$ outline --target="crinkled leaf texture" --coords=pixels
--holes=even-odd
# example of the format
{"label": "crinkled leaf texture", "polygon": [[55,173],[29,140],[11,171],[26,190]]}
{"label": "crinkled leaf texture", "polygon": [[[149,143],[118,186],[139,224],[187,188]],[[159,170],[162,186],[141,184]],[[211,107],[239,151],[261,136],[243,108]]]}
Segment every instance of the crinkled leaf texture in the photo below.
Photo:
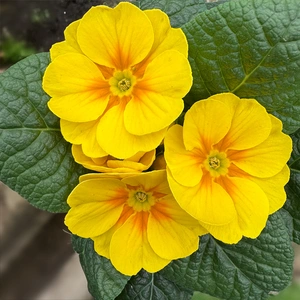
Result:
{"label": "crinkled leaf texture", "polygon": [[78,176],[85,172],[83,168],[75,163],[72,157],[70,146],[63,138],[60,132],[58,118],[49,111],[47,104],[49,98],[42,89],[42,78],[44,70],[49,63],[49,53],[41,53],[29,57],[19,62],[0,75],[0,180],[29,201],[33,205],[40,209],[46,210],[50,212],[65,212],[69,209],[66,200],[70,192],[78,182]]}
{"label": "crinkled leaf texture", "polygon": [[204,0],[184,0],[186,1],[178,0],[138,0],[135,4],[143,10],[157,8],[165,12],[169,16],[172,27],[180,27],[189,21],[195,16],[199,13],[216,6],[229,0],[223,0],[216,2],[208,3]]}
{"label": "crinkled leaf texture", "polygon": [[141,270],[137,275],[132,277],[119,297],[116,298],[119,300],[130,300],[134,299],[139,300],[175,300],[186,300],[191,299],[192,295],[192,291],[186,289],[177,285],[171,281],[168,280],[163,276],[159,273],[152,274],[145,271]]}
{"label": "crinkled leaf texture", "polygon": [[88,282],[88,287],[89,291],[93,297],[97,300],[103,300],[101,299],[110,300],[115,299],[121,292],[125,286],[130,277],[124,275],[120,273],[114,268],[109,260],[103,257],[98,255],[94,250],[94,245],[92,240],[88,239],[84,239],[73,235],[72,242],[75,251],[79,254],[80,262]]}
{"label": "crinkled leaf texture", "polygon": [[256,98],[270,112],[282,120],[284,125],[284,130],[288,133],[295,132],[300,126],[300,8],[298,0],[242,0],[227,2],[212,9],[204,11],[182,27],[187,37],[189,44],[189,58],[193,73],[193,85],[191,91],[186,99],[186,103],[191,105],[196,101],[206,98],[213,94],[230,91],[242,98]]}
{"label": "crinkled leaf texture", "polygon": [[300,128],[298,131],[291,135],[293,142],[293,150],[292,155],[289,162],[289,166],[291,171],[291,174],[289,182],[286,187],[287,200],[283,208],[280,212],[285,221],[291,237],[293,242],[300,244]]}
{"label": "crinkled leaf texture", "polygon": [[163,270],[161,272],[164,277],[180,285],[195,291],[199,291],[223,299],[238,300],[243,299],[254,300],[267,299],[269,292],[279,291],[283,289],[289,284],[292,277],[293,257],[293,252],[284,222],[279,214],[272,214],[269,219],[266,227],[258,238],[253,240],[245,238],[236,245],[227,245],[213,239],[210,235],[206,235],[201,238],[200,246],[199,250],[187,258],[174,261]]}

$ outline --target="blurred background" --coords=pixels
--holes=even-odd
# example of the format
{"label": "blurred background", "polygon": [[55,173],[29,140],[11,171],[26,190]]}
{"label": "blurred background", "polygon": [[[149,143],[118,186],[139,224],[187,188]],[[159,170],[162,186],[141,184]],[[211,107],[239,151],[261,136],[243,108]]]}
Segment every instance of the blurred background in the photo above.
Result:
{"label": "blurred background", "polygon": [[[77,256],[74,252],[71,245],[71,237],[63,223],[64,215],[44,212],[33,207],[24,199],[0,182],[0,300],[93,300],[87,289],[87,284]],[[73,21],[78,19],[93,5],[105,4],[111,6],[121,1],[79,0],[54,0],[50,1],[44,0],[0,0],[0,73],[10,66],[23,58],[35,53],[48,51],[53,43],[63,40],[63,32],[66,26]],[[293,245],[296,253],[293,285],[274,298],[278,300],[300,300],[300,246]],[[216,299],[196,292],[192,300],[207,300]],[[216,0],[207,0],[208,3]]]}

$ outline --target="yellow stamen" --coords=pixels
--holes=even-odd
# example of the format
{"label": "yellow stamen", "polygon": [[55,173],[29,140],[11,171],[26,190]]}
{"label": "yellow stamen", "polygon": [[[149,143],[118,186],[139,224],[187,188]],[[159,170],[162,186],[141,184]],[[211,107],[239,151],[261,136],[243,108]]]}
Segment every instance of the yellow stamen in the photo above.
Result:
{"label": "yellow stamen", "polygon": [[210,157],[209,160],[209,166],[214,169],[218,169],[220,166],[220,161],[217,157],[213,156],[215,157]]}
{"label": "yellow stamen", "polygon": [[120,90],[120,91],[124,92],[128,90],[131,86],[131,81],[129,79],[125,78],[124,78],[118,82],[118,87]]}
{"label": "yellow stamen", "polygon": [[147,201],[148,197],[149,196],[145,193],[140,191],[138,192],[136,192],[134,196],[135,196],[136,200],[137,200],[142,203],[146,201]]}

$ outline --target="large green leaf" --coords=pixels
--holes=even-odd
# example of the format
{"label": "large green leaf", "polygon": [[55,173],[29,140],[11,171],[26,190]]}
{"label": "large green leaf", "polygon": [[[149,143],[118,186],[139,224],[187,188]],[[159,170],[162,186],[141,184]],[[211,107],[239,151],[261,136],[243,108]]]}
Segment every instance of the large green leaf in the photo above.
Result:
{"label": "large green leaf", "polygon": [[168,280],[158,273],[150,274],[143,270],[141,270],[137,275],[132,277],[121,294],[117,299],[120,300],[130,300],[134,299],[139,300],[186,300],[191,299],[192,295],[192,291],[189,291],[186,289],[178,286],[174,283]]}
{"label": "large green leaf", "polygon": [[219,298],[232,300],[249,299],[258,300],[267,298],[270,291],[279,291],[285,288],[290,282],[292,276],[293,260],[293,251],[290,244],[289,236],[284,223],[279,214],[272,214],[269,219],[266,227],[258,238],[253,240],[245,238],[236,245],[227,245],[215,240],[209,235],[202,237],[199,250],[189,257],[184,259],[178,260],[173,262],[162,271],[162,275],[168,279],[178,284],[190,289],[206,293]]}
{"label": "large green leaf", "polygon": [[281,212],[291,236],[293,241],[298,244],[300,244],[300,128],[298,131],[291,135],[293,142],[293,151],[289,162],[289,166],[291,171],[291,176],[289,181],[286,187],[287,200]]}
{"label": "large green leaf", "polygon": [[79,254],[81,265],[86,276],[88,283],[88,287],[89,291],[93,297],[97,300],[112,300],[119,295],[125,286],[130,277],[124,275],[120,273],[114,268],[109,260],[97,254],[94,250],[94,246],[93,241],[89,239],[84,239],[73,235],[72,242],[75,251]]}
{"label": "large green leaf", "polygon": [[216,2],[212,3],[208,3],[204,0],[188,0],[184,1],[180,0],[138,0],[135,4],[143,10],[157,8],[165,12],[169,16],[172,27],[180,27],[189,21],[195,16],[199,13],[216,6],[229,0],[223,0]]}
{"label": "large green leaf", "polygon": [[228,2],[201,13],[195,18],[182,27],[187,37],[189,44],[189,58],[193,72],[193,87],[185,102],[190,105],[196,101],[217,93],[230,91],[241,97],[257,99],[270,112],[282,120],[284,124],[284,130],[289,133],[296,131],[300,126],[300,8],[298,0],[242,0]]}
{"label": "large green leaf", "polygon": [[0,75],[0,180],[24,197],[33,205],[41,209],[53,212],[65,212],[69,209],[66,200],[70,192],[77,183],[79,175],[83,173],[84,169],[75,163],[71,155],[70,146],[63,138],[60,132],[58,119],[49,110],[47,104],[49,98],[42,89],[42,78],[44,70],[49,63],[49,56],[46,52],[37,55],[33,55],[19,62]]}

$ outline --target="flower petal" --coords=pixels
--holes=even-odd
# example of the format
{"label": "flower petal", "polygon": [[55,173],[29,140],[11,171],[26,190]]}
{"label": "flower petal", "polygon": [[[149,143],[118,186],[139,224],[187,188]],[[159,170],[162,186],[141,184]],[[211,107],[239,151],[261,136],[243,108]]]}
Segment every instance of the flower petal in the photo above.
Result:
{"label": "flower petal", "polygon": [[136,90],[133,98],[127,105],[124,112],[124,123],[127,131],[132,134],[139,135],[143,135],[158,131],[168,126],[180,115],[183,109],[184,104],[182,99],[177,99],[165,96],[151,91],[141,90]]}
{"label": "flower petal", "polygon": [[220,144],[220,150],[232,149],[239,150],[247,149],[255,146],[266,140],[270,133],[271,129],[271,123],[265,108],[255,100],[251,99],[240,99],[232,93],[224,93],[222,94],[214,95],[211,99],[219,100],[228,105],[233,113],[232,121],[230,129]]}
{"label": "flower petal", "polygon": [[290,176],[290,171],[286,164],[283,169],[279,173],[274,176],[270,178],[264,178],[250,177],[249,179],[256,183],[264,192],[268,198],[269,202],[269,214],[271,214],[275,212],[281,208],[284,204],[286,200],[286,195],[284,187],[285,185],[288,181]]}
{"label": "flower petal", "polygon": [[124,105],[120,104],[115,106],[108,110],[102,118],[100,119],[97,134],[97,139],[101,147],[109,154],[115,157],[120,159],[124,159],[132,156],[138,152],[142,151],[147,152],[152,150],[156,148],[161,142],[165,135],[167,128],[161,130],[153,133],[140,136],[133,135],[129,133],[126,129],[124,125]]}
{"label": "flower petal", "polygon": [[59,117],[66,120],[76,122],[85,122],[94,120],[100,116],[104,111],[108,103],[109,89],[109,85],[95,64],[91,62],[88,58],[80,54],[73,53],[59,56],[47,67],[43,80],[43,88],[52,98],[48,103],[50,110]]}
{"label": "flower petal", "polygon": [[157,272],[167,265],[170,261],[160,257],[154,252],[149,243],[147,236],[148,213],[144,212],[140,212],[135,214],[128,218],[126,222],[113,234],[110,247],[110,253],[111,261],[115,268],[122,273],[129,276],[137,274],[142,268],[151,273]]}
{"label": "flower petal", "polygon": [[100,6],[92,7],[83,17],[78,28],[78,42],[83,52],[91,59],[98,64],[122,70],[126,69],[144,59],[149,52],[153,44],[154,36],[151,23],[145,13],[132,4],[123,2],[112,9],[105,6]]}
{"label": "flower petal", "polygon": [[181,53],[175,50],[167,50],[162,53],[153,59],[148,65],[145,71],[143,78],[135,84],[135,89],[155,92],[160,94],[164,96],[170,97],[176,99],[181,99],[187,94],[191,87],[192,83],[192,72],[187,58]]}
{"label": "flower petal", "polygon": [[175,181],[168,169],[167,170],[168,180],[172,193],[179,204],[183,209],[197,220],[210,225],[216,225],[218,226],[227,224],[233,221],[236,216],[236,211],[233,202],[231,198],[221,185],[214,182],[207,174],[203,176],[200,183],[193,187],[186,187]]}
{"label": "flower petal", "polygon": [[185,148],[188,150],[192,150],[193,148],[197,148],[203,153],[209,154],[210,151],[213,145],[217,144],[227,133],[231,125],[232,117],[228,106],[220,101],[212,100],[202,100],[195,103],[186,113],[183,128],[183,137]]}
{"label": "flower petal", "polygon": [[123,184],[119,180],[109,179],[92,179],[90,180],[84,181],[78,184],[69,196],[67,201],[71,208],[67,214],[65,219],[65,223],[72,233],[87,238],[97,236],[107,231],[116,223],[119,218],[128,195]]}
{"label": "flower petal", "polygon": [[235,244],[239,242],[242,238],[243,237],[242,232],[239,226],[239,224],[236,217],[233,221],[228,224],[220,226],[216,226],[207,224],[200,222],[199,222],[203,227],[207,229],[210,234],[215,238],[227,244]]}
{"label": "flower petal", "polygon": [[61,127],[61,132],[65,139],[73,144],[82,145],[82,150],[84,155],[90,157],[103,157],[108,155],[100,146],[96,139],[96,135],[98,123],[98,120],[94,121],[79,123],[66,121],[61,119],[60,123]]}
{"label": "flower petal", "polygon": [[197,235],[197,236],[202,235],[207,233],[207,231],[201,226],[199,224],[198,220],[195,219],[180,207],[178,203],[174,198],[172,194],[171,193],[163,197],[157,202],[153,208],[155,210],[159,211],[160,213],[170,217],[171,218],[177,223],[189,228],[190,229],[194,230]]}
{"label": "flower petal", "polygon": [[[127,193],[126,187],[120,180],[114,179],[97,178],[93,179],[87,180],[82,181],[76,186],[67,199],[67,203],[72,207],[79,206],[86,203],[97,202],[95,203],[104,202],[108,202],[118,205],[121,201],[125,202],[128,196],[128,191]],[[102,187],[105,186],[105,189]],[[93,193],[90,192],[93,191]]]}
{"label": "flower petal", "polygon": [[82,53],[82,52],[77,42],[77,29],[80,22],[80,20],[76,20],[78,21],[73,22],[65,28],[64,35],[66,40],[62,42],[56,43],[51,47],[50,52],[51,60],[54,60],[57,56],[68,53],[72,52],[77,53]]}
{"label": "flower petal", "polygon": [[245,178],[233,177],[223,177],[223,186],[225,186],[227,191],[233,200],[237,212],[238,218],[238,222],[241,229],[243,235],[250,238],[256,238],[262,231],[266,224],[269,213],[269,204],[268,199],[266,195],[260,187],[255,183]]}
{"label": "flower petal", "polygon": [[178,51],[187,57],[188,47],[187,41],[185,36],[183,32],[180,28],[171,28],[169,17],[165,13],[160,10],[155,9],[143,11],[148,17],[151,22],[153,28],[154,34],[154,40],[153,45],[147,57],[139,64],[135,68],[135,73],[133,74],[139,77],[144,73],[146,67],[153,59],[164,51],[172,49]]}
{"label": "flower petal", "polygon": [[198,249],[199,243],[199,237],[192,230],[187,227],[183,225],[178,223],[172,219],[172,215],[167,215],[158,210],[154,206],[151,210],[149,218],[148,227],[148,236],[149,242],[154,251],[161,257],[172,260],[185,257],[190,255]]}
{"label": "flower petal", "polygon": [[171,194],[171,193],[166,177],[166,171],[164,170],[158,170],[149,172],[143,173],[141,173],[137,175],[124,178],[122,181],[124,183],[131,186],[142,186],[143,188],[146,192],[150,191],[154,191],[157,193],[166,194],[164,195]]}
{"label": "flower petal", "polygon": [[182,126],[178,125],[174,125],[169,129],[167,133],[164,141],[165,149],[165,153],[164,153],[167,165],[174,179],[179,183],[184,186],[194,186],[199,183],[201,179],[203,174],[201,165],[205,157],[203,154],[199,153],[198,154],[194,151],[187,151],[184,146],[183,139],[183,130]]}
{"label": "flower petal", "polygon": [[94,242],[94,248],[97,253],[109,259],[110,259],[110,245],[112,237],[116,230],[122,225],[123,225],[126,220],[133,214],[134,214],[134,210],[130,207],[126,205],[125,205],[122,212],[120,217],[116,224],[107,231],[104,233],[98,236],[93,238]]}
{"label": "flower petal", "polygon": [[88,238],[96,236],[102,234],[111,228],[115,224],[119,217],[122,211],[124,203],[116,206],[111,203],[107,202],[97,202],[99,203],[91,202],[93,203],[88,203],[77,206],[70,209],[65,218],[65,223],[68,228],[72,233],[77,235],[81,237]]}
{"label": "flower petal", "polygon": [[246,172],[253,176],[261,178],[271,177],[279,173],[282,169],[288,160],[290,156],[292,149],[292,141],[290,137],[282,132],[282,125],[281,121],[271,115],[270,114],[270,118],[272,122],[272,130],[269,136],[265,141],[258,145],[252,148],[246,150],[236,151],[232,151],[231,154],[228,154],[228,158],[237,166]]}
{"label": "flower petal", "polygon": [[82,165],[86,168],[92,170],[100,172],[102,172],[104,171],[102,170],[107,168],[103,167],[106,163],[107,159],[107,156],[105,156],[97,158],[97,162],[95,162],[92,158],[87,156],[83,153],[81,145],[72,145],[72,154],[74,158],[74,159],[77,163]]}
{"label": "flower petal", "polygon": [[79,178],[79,182],[82,182],[91,179],[121,179],[132,176],[136,175],[136,173],[90,173],[82,175]]}

